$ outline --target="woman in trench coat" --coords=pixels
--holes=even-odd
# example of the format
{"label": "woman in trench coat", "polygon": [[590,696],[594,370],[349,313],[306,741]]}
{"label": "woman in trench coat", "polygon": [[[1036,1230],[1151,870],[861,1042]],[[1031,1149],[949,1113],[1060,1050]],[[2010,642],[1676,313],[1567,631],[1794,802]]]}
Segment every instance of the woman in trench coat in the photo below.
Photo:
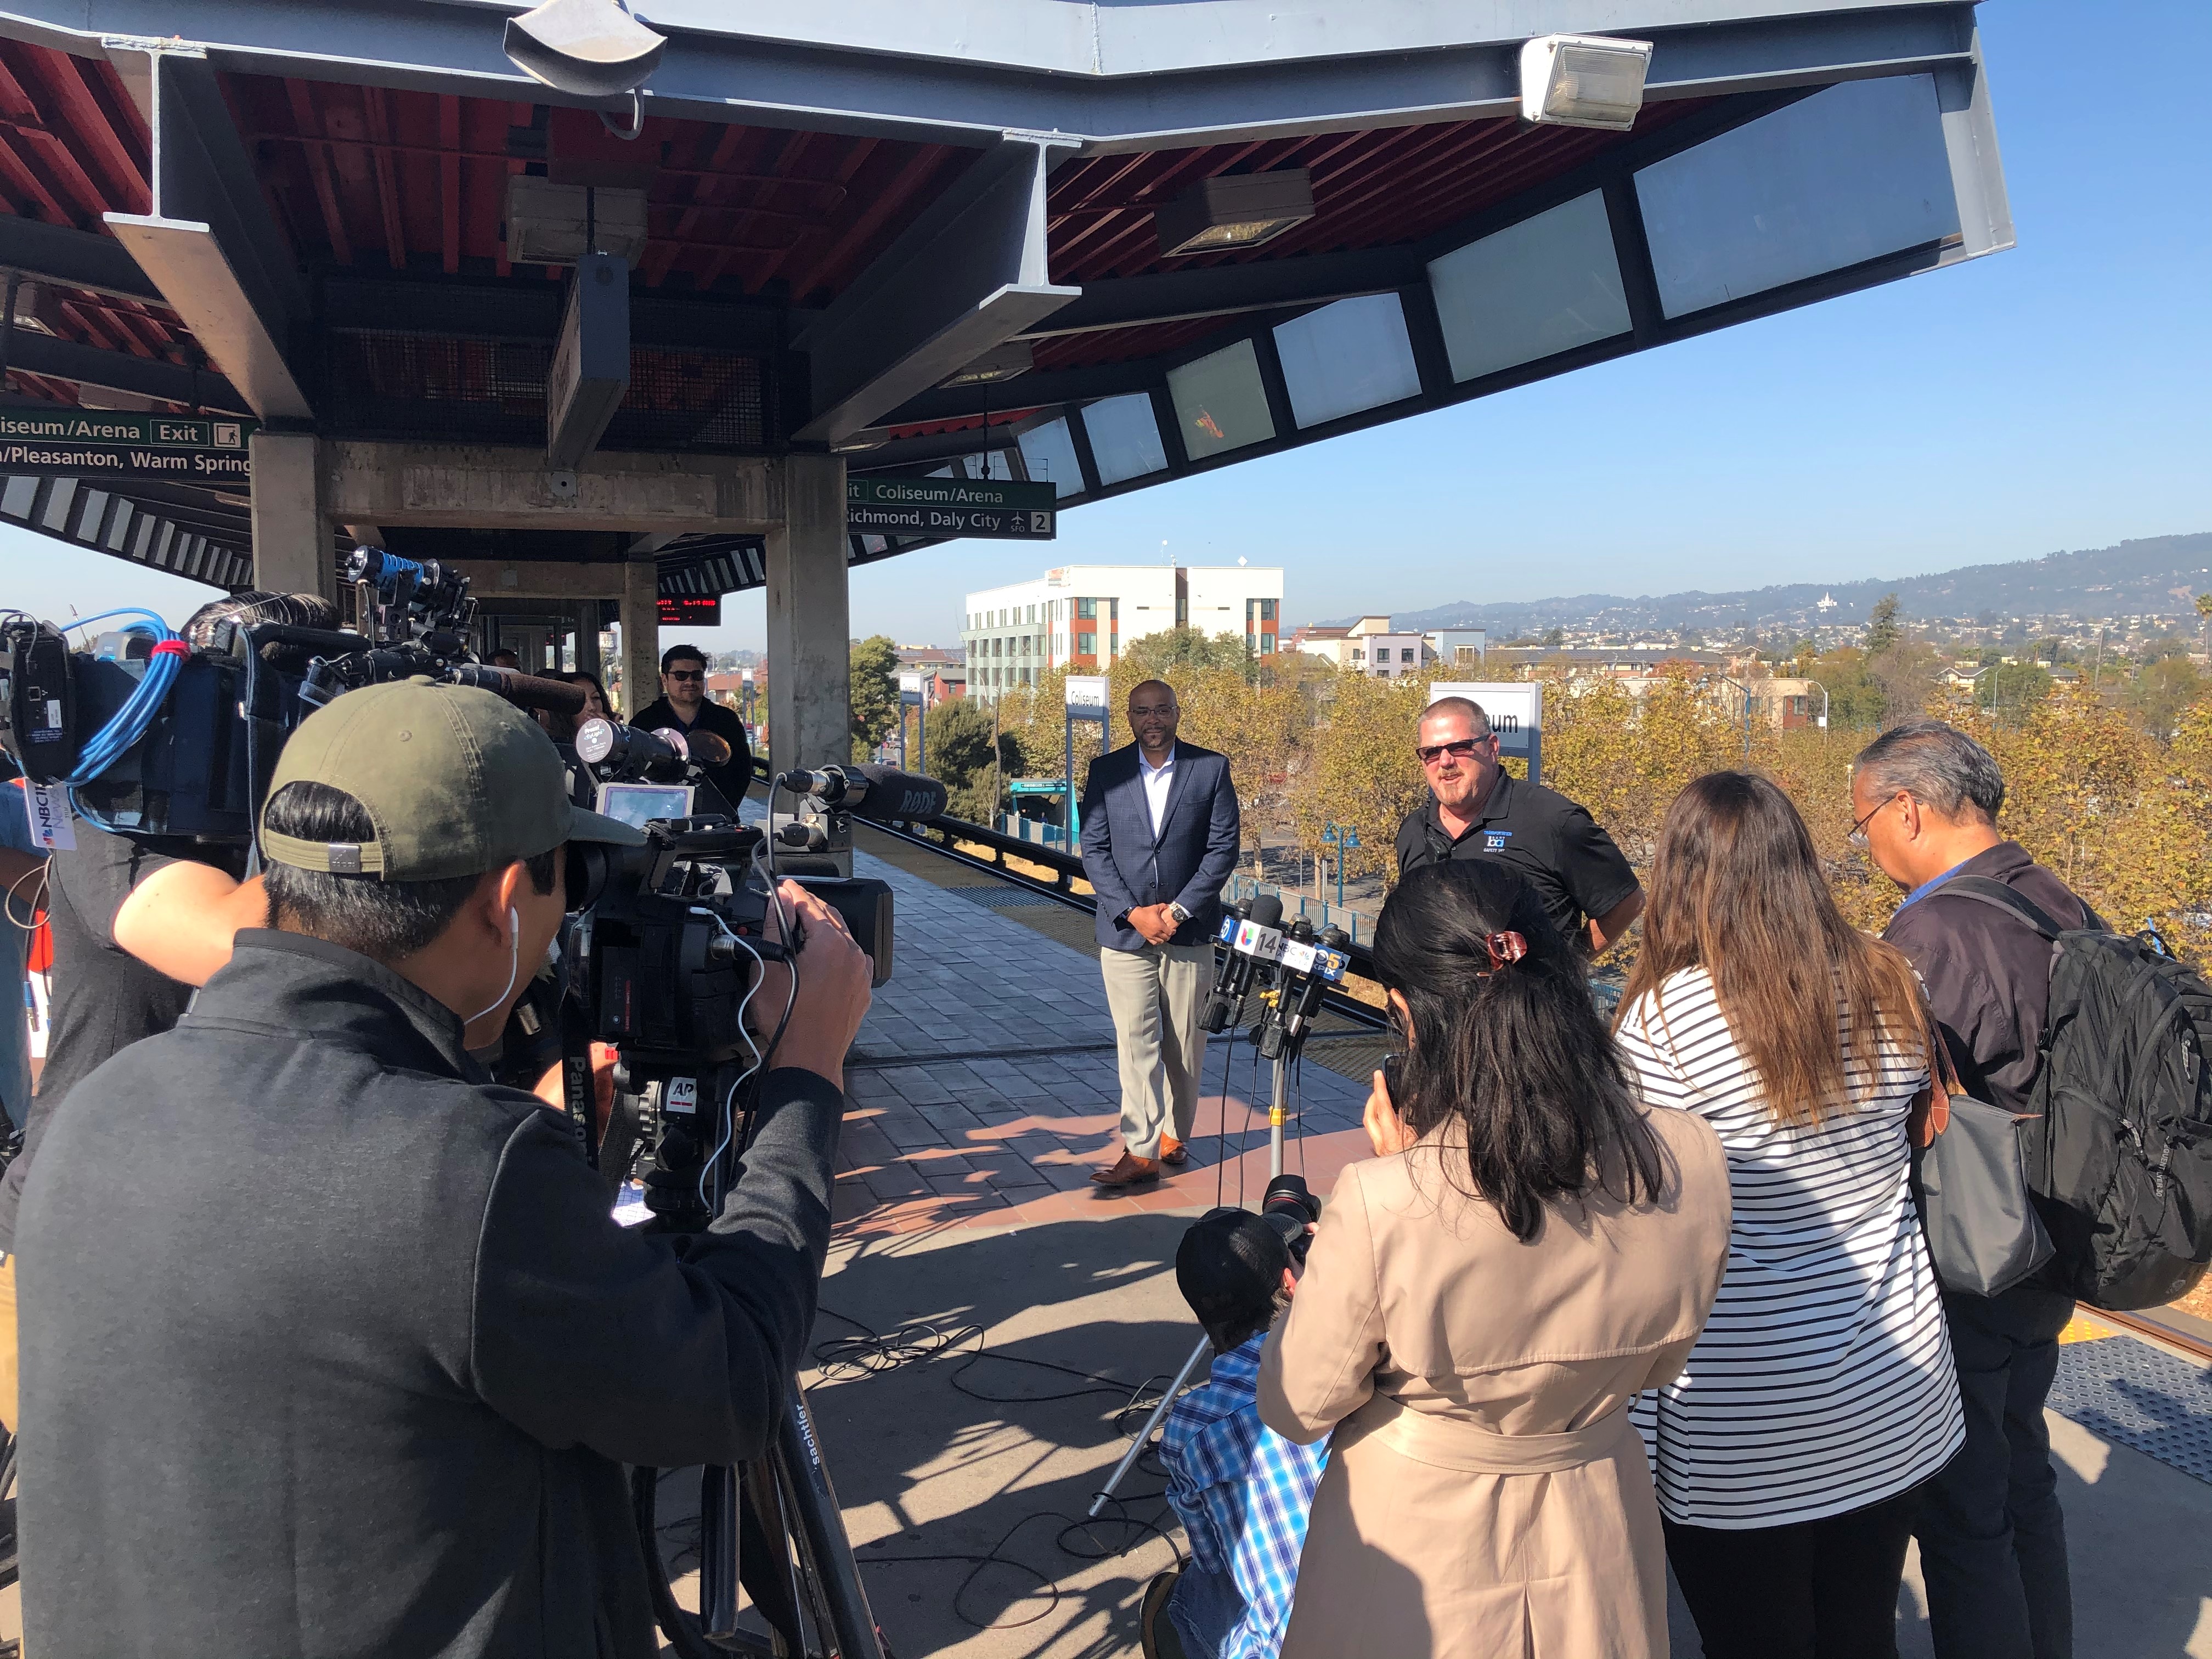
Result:
{"label": "woman in trench coat", "polygon": [[1589,996],[1579,964],[1555,935],[1508,932],[1520,878],[1495,863],[1462,860],[1414,872],[1395,891],[1376,927],[1375,961],[1408,1045],[1396,1099],[1378,1072],[1366,1120],[1378,1157],[1346,1169],[1321,1219],[1296,1296],[1264,1352],[1260,1410],[1268,1426],[1301,1443],[1335,1437],[1311,1516],[1282,1659],[1655,1659],[1667,1653],[1664,1540],[1644,1449],[1626,1413],[1636,1395],[1673,1379],[1705,1325],[1724,1268],[1731,1208],[1725,1162],[1713,1131],[1687,1113],[1647,1113]]}

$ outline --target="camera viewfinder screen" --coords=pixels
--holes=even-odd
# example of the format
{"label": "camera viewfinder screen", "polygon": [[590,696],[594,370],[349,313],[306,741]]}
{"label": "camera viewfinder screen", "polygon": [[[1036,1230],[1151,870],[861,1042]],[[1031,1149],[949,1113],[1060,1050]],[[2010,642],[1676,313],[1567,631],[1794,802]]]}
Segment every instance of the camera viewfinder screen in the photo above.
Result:
{"label": "camera viewfinder screen", "polygon": [[690,815],[694,793],[692,787],[626,783],[605,783],[599,786],[596,810],[604,815],[641,830],[651,820],[683,818]]}

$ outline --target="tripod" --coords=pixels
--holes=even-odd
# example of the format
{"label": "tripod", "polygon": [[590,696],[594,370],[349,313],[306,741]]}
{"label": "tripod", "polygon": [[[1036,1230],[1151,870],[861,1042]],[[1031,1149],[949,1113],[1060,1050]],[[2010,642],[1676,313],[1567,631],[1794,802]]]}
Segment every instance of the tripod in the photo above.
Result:
{"label": "tripod", "polygon": [[[1172,1406],[1211,1348],[1211,1340],[1202,1335],[1179,1370],[1087,1511],[1088,1518],[1097,1519],[1137,1463]],[[1273,1060],[1272,1097],[1269,1113],[1269,1180],[1283,1174],[1288,1073],[1303,1041],[1296,1039],[1287,1042]]]}
{"label": "tripod", "polygon": [[[862,1585],[816,1428],[795,1376],[773,1443],[763,1457],[742,1468],[707,1466],[701,1474],[698,1613],[689,1613],[678,1602],[657,1539],[659,1486],[665,1472],[641,1467],[631,1473],[632,1499],[656,1620],[681,1659],[718,1659],[734,1653],[760,1659],[889,1659]],[[718,1212],[741,1162],[746,1134],[725,1123],[720,1147],[706,1154],[694,1134],[663,1118],[656,1155],[657,1171],[678,1179],[659,1183],[654,1225],[665,1231],[698,1231]],[[726,1114],[742,1072],[734,1064],[714,1067],[694,1081],[706,1091],[692,1097],[720,1101]],[[739,1585],[771,1630],[765,1642],[738,1626]]]}

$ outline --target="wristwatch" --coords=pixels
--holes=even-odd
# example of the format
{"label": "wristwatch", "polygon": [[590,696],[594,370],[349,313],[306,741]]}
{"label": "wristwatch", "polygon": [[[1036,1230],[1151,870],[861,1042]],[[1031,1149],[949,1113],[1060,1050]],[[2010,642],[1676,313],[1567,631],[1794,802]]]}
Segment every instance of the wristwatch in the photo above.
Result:
{"label": "wristwatch", "polygon": [[1172,902],[1167,906],[1168,913],[1178,927],[1190,920],[1193,914],[1178,902]]}

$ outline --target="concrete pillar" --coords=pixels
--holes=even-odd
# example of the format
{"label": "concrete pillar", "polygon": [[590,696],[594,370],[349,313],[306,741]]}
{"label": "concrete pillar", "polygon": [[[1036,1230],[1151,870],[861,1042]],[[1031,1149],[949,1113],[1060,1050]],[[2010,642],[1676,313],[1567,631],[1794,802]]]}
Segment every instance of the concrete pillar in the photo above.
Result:
{"label": "concrete pillar", "polygon": [[623,690],[620,713],[623,720],[632,720],[659,695],[657,562],[648,556],[624,563],[620,611]]}
{"label": "concrete pillar", "polygon": [[785,458],[785,521],[765,537],[769,742],[775,766],[812,768],[850,762],[849,629],[844,463],[841,457],[796,454]]}
{"label": "concrete pillar", "polygon": [[313,435],[258,431],[250,438],[252,532],[255,586],[264,591],[317,593],[335,602],[337,587],[331,530],[322,512],[319,442]]}

